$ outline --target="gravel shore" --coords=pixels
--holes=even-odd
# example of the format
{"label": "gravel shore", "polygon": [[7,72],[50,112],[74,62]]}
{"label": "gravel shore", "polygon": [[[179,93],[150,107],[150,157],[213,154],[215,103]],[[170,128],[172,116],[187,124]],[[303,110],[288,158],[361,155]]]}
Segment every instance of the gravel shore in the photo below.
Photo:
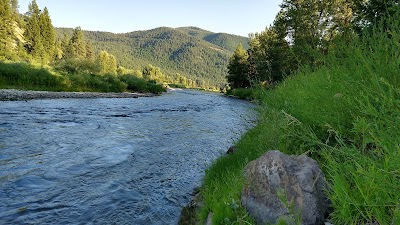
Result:
{"label": "gravel shore", "polygon": [[86,92],[61,92],[39,91],[24,91],[12,89],[2,89],[0,92],[0,101],[16,101],[20,100],[43,99],[50,99],[73,98],[129,98],[148,97],[157,96],[156,94],[148,93],[108,93]]}

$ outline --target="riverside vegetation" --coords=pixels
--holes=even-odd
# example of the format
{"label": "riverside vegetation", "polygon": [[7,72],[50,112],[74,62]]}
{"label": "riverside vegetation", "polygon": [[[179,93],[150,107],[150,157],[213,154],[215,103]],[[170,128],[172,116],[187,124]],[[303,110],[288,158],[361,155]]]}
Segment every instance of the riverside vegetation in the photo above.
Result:
{"label": "riverside vegetation", "polygon": [[[253,84],[265,79],[256,80],[248,79],[252,74],[263,75],[262,71],[250,72],[255,62],[262,66],[256,57],[250,57],[254,49],[250,48],[246,53],[240,46],[231,58],[229,79],[232,86],[237,87],[232,93],[255,99],[259,104],[259,120],[257,125],[243,136],[236,144],[236,153],[218,159],[207,171],[200,192],[203,203],[197,213],[197,218],[204,222],[212,211],[212,224],[250,224],[254,223],[240,203],[240,195],[243,185],[243,168],[251,161],[259,157],[267,151],[277,149],[288,154],[306,154],[318,161],[326,177],[329,187],[327,191],[332,203],[329,218],[333,224],[400,224],[400,120],[400,78],[399,73],[400,51],[400,25],[398,21],[398,11],[388,6],[391,1],[387,1],[388,5],[384,6],[371,2],[364,8],[363,20],[368,22],[358,31],[352,28],[331,40],[328,45],[320,45],[309,55],[310,61],[304,61],[298,64],[298,68],[289,76],[272,76],[270,72],[264,74],[270,88],[248,88]],[[297,58],[293,49],[300,46],[291,46],[286,56]],[[282,45],[275,45],[275,49],[270,45],[265,54],[275,50],[274,56]],[[369,15],[382,15],[381,19],[367,17]],[[265,32],[276,31],[276,27],[272,26]],[[259,37],[267,34],[263,33],[252,41],[259,42]],[[354,16],[354,21],[360,21],[360,17]],[[378,10],[372,13],[366,9]],[[270,58],[269,66],[275,58]],[[296,1],[283,1],[288,4]],[[381,7],[371,7],[376,4]],[[264,83],[258,86],[266,87]]]}
{"label": "riverside vegetation", "polygon": [[160,93],[166,90],[161,84],[170,80],[164,79],[156,81],[151,75],[161,71],[157,68],[148,66],[143,69],[147,74],[138,73],[133,71],[117,67],[117,62],[115,57],[105,51],[99,51],[96,56],[90,43],[86,41],[80,28],[76,28],[70,38],[62,45],[57,41],[47,7],[41,12],[35,0],[29,5],[29,12],[25,15],[20,15],[18,11],[18,0],[2,0],[0,6],[1,27],[0,32],[0,88],[11,88],[35,90],[62,91],[83,91],[106,92],[143,92]]}
{"label": "riverside vegetation", "polygon": [[62,70],[58,71],[49,66],[42,66],[29,64],[21,62],[20,63],[12,62],[0,62],[0,88],[5,89],[16,88],[14,89],[33,90],[60,91],[69,91],[84,92],[88,91],[97,92],[145,92],[158,94],[165,91],[164,87],[154,82],[145,80],[129,74],[120,75],[108,74],[76,73],[69,73]]}
{"label": "riverside vegetation", "polygon": [[104,32],[83,31],[80,27],[73,29],[53,27],[47,8],[40,10],[35,0],[30,3],[28,12],[22,16],[18,10],[18,0],[1,0],[0,9],[1,26],[0,35],[0,58],[3,69],[0,76],[2,88],[38,89],[43,90],[106,91],[124,91],[153,92],[158,93],[164,89],[160,85],[176,87],[218,90],[225,82],[224,76],[229,57],[238,43],[247,43],[248,38],[222,33],[214,33],[194,27],[170,28],[164,27],[146,31],[140,31],[123,34],[115,34]]}

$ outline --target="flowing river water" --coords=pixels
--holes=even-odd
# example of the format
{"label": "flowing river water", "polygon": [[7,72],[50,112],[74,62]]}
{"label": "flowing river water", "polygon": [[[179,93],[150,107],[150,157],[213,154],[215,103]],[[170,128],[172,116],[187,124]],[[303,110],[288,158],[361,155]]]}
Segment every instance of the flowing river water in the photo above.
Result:
{"label": "flowing river water", "polygon": [[172,92],[158,97],[131,99],[70,99],[0,102],[0,224],[177,224],[182,207],[189,202],[194,188],[200,185],[205,170],[216,158],[224,154],[230,145],[252,126],[254,119],[254,108],[251,103],[210,93],[185,90]]}

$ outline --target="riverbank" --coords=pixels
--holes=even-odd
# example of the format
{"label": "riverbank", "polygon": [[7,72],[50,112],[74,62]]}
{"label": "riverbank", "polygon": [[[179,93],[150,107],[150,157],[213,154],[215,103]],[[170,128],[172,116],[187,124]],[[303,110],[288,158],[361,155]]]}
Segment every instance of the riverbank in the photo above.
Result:
{"label": "riverbank", "polygon": [[236,152],[218,159],[208,168],[200,190],[203,201],[196,217],[202,225],[211,217],[213,224],[255,224],[241,204],[241,193],[244,182],[243,169],[249,162],[258,158],[269,150],[279,150],[287,154],[296,155],[306,154],[316,160],[324,173],[329,187],[327,193],[332,203],[328,219],[335,224],[399,224],[400,218],[400,161],[400,85],[398,73],[398,64],[400,60],[398,38],[388,37],[387,32],[377,30],[363,37],[357,38],[350,43],[345,40],[337,45],[328,55],[321,59],[324,64],[317,69],[304,68],[272,89],[260,91],[259,100],[260,104],[258,125],[249,131],[235,144]]}
{"label": "riverbank", "polygon": [[62,92],[40,91],[30,91],[11,89],[0,89],[0,101],[14,101],[21,100],[44,99],[51,99],[74,98],[129,98],[148,97],[157,96],[157,94],[149,93],[130,93],[126,92],[122,93],[114,93],[110,92],[106,93],[98,92]]}
{"label": "riverbank", "polygon": [[10,89],[33,90],[47,91],[64,92],[93,92],[97,93],[101,92],[106,93],[122,93],[126,92],[143,93],[153,93],[158,94],[166,91],[165,87],[162,85],[150,80],[146,80],[133,74],[101,74],[91,73],[87,71],[80,71],[70,72],[55,68],[55,67],[35,65],[19,62],[5,62],[0,60],[0,89]]}

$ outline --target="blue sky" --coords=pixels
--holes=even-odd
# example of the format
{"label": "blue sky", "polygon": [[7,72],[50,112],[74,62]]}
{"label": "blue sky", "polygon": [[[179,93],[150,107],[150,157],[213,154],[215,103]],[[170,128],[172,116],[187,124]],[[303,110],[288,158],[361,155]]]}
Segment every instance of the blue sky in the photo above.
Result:
{"label": "blue sky", "polygon": [[[115,33],[124,33],[139,30],[146,30],[164,26],[171,27],[194,26],[215,32],[222,32],[246,36],[250,33],[263,31],[265,27],[273,22],[275,16],[279,10],[279,5],[283,0],[114,0],[110,1],[102,0],[36,0],[38,5],[42,9],[46,6],[49,10],[53,25],[57,27],[73,27],[81,26],[83,30],[103,31],[107,31]],[[25,13],[31,0],[19,0],[20,12]]]}

